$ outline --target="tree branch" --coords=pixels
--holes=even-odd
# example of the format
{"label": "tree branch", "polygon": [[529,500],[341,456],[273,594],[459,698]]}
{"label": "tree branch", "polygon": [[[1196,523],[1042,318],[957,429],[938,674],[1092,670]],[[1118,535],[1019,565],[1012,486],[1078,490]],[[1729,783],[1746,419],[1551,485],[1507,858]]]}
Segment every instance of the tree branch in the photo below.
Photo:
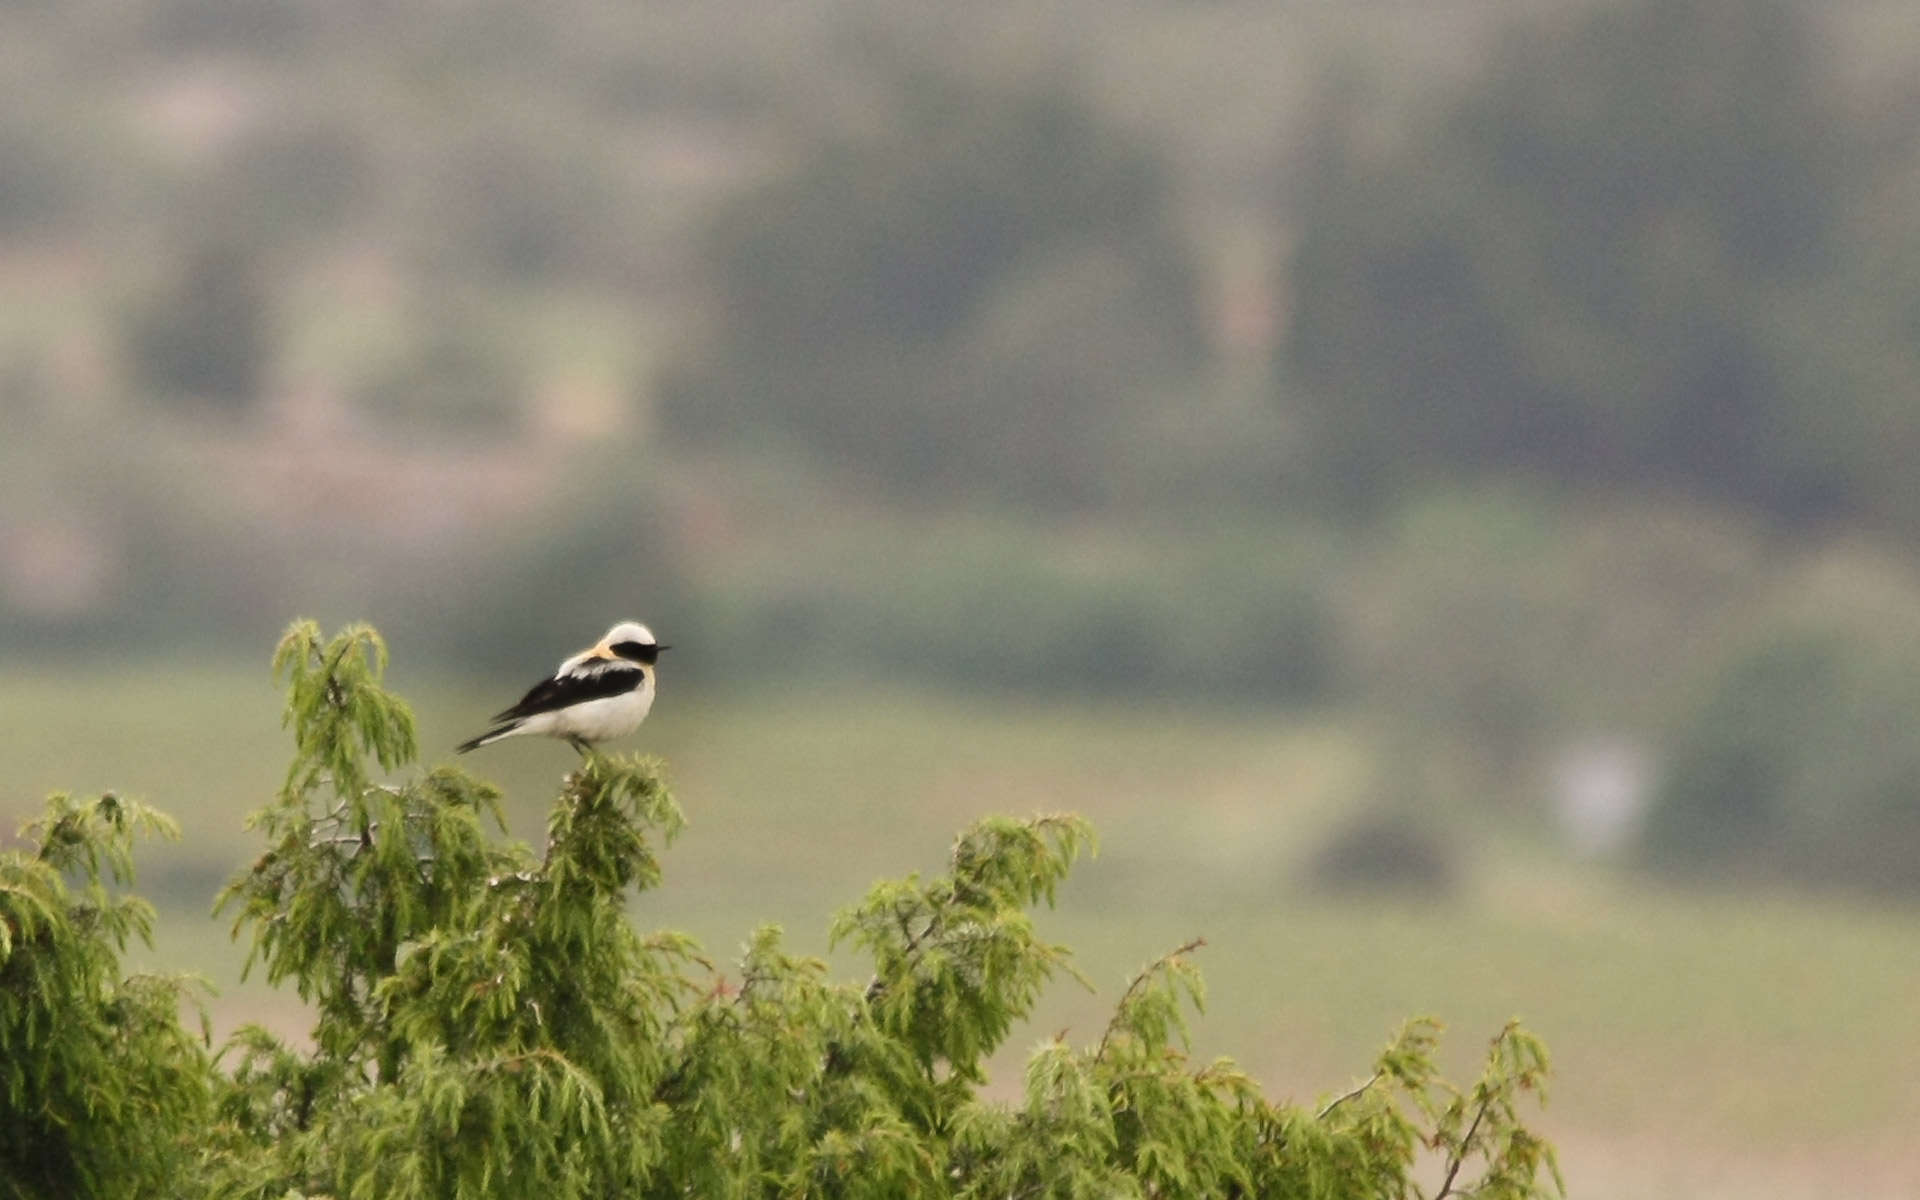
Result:
{"label": "tree branch", "polygon": [[1375,1072],[1372,1076],[1351,1090],[1331,1100],[1316,1113],[1316,1120],[1323,1120],[1338,1107],[1364,1094],[1383,1077],[1381,1072]]}
{"label": "tree branch", "polygon": [[1442,1180],[1440,1189],[1432,1200],[1443,1200],[1450,1195],[1466,1195],[1464,1191],[1456,1192],[1452,1186],[1465,1162],[1472,1140],[1493,1102],[1493,1096],[1489,1093],[1483,1099],[1472,1121],[1449,1157],[1448,1168]]}
{"label": "tree branch", "polygon": [[1196,937],[1149,964],[1136,974],[1117,1004],[1112,1018],[1104,1031],[1094,1056],[1094,1063],[1102,1061],[1121,1017],[1124,1013],[1128,1003],[1159,970],[1177,959],[1206,945],[1205,937]]}

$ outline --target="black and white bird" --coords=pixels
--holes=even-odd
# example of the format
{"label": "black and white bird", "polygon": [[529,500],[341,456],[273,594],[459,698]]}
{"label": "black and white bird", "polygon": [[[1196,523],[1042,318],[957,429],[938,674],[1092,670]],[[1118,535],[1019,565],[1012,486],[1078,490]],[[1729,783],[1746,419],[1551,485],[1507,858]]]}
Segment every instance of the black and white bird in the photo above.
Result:
{"label": "black and white bird", "polygon": [[516,735],[535,734],[564,738],[583,754],[591,743],[630,735],[647,717],[656,694],[655,665],[659,653],[670,647],[658,644],[653,633],[643,624],[629,621],[616,624],[597,644],[563,661],[552,675],[533,686],[519,702],[492,717],[493,727],[456,747],[458,754]]}

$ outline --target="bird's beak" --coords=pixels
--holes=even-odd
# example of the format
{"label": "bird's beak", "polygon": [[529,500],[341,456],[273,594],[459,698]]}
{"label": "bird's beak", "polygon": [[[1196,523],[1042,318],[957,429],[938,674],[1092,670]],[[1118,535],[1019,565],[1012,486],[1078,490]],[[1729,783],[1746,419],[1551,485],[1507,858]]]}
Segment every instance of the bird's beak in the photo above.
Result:
{"label": "bird's beak", "polygon": [[656,653],[665,651],[671,649],[671,645],[664,644],[656,646]]}

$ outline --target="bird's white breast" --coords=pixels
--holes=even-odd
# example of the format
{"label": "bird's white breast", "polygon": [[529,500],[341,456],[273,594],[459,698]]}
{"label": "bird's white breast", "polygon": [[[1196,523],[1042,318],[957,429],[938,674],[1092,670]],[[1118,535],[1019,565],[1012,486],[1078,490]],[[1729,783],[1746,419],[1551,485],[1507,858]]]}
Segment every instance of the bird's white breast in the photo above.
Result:
{"label": "bird's white breast", "polygon": [[528,732],[564,737],[579,737],[591,742],[622,738],[632,733],[647,717],[655,696],[654,679],[649,671],[641,687],[619,695],[589,700],[554,712],[540,714],[527,720],[523,728]]}

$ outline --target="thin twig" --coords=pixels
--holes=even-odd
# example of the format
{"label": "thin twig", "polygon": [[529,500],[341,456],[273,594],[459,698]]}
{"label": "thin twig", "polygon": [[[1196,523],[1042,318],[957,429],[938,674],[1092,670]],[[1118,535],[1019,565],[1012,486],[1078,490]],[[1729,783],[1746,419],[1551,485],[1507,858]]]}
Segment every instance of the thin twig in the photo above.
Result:
{"label": "thin twig", "polygon": [[1449,1160],[1449,1165],[1440,1188],[1432,1200],[1442,1200],[1455,1193],[1452,1185],[1464,1163],[1472,1140],[1493,1101],[1493,1096],[1489,1095],[1484,1098],[1473,1119]]}
{"label": "thin twig", "polygon": [[1098,1062],[1103,1059],[1120,1018],[1126,1009],[1128,1002],[1156,972],[1185,954],[1193,952],[1206,944],[1204,937],[1196,937],[1151,963],[1136,974],[1116,1006],[1114,1016],[1109,1022],[1096,1049],[1093,1061]]}
{"label": "thin twig", "polygon": [[[910,927],[911,913],[904,909],[896,909],[895,915],[903,938],[902,959],[906,965],[903,974],[911,976],[914,957],[924,942],[935,934],[941,924],[941,919],[945,911],[938,903],[928,900],[930,910],[926,924],[917,934]],[[865,999],[870,1005],[885,990],[883,978],[876,972],[865,990]]]}
{"label": "thin twig", "polygon": [[1331,1100],[1316,1113],[1316,1120],[1324,1119],[1339,1106],[1362,1095],[1383,1077],[1381,1072],[1377,1072],[1365,1081],[1349,1091]]}

